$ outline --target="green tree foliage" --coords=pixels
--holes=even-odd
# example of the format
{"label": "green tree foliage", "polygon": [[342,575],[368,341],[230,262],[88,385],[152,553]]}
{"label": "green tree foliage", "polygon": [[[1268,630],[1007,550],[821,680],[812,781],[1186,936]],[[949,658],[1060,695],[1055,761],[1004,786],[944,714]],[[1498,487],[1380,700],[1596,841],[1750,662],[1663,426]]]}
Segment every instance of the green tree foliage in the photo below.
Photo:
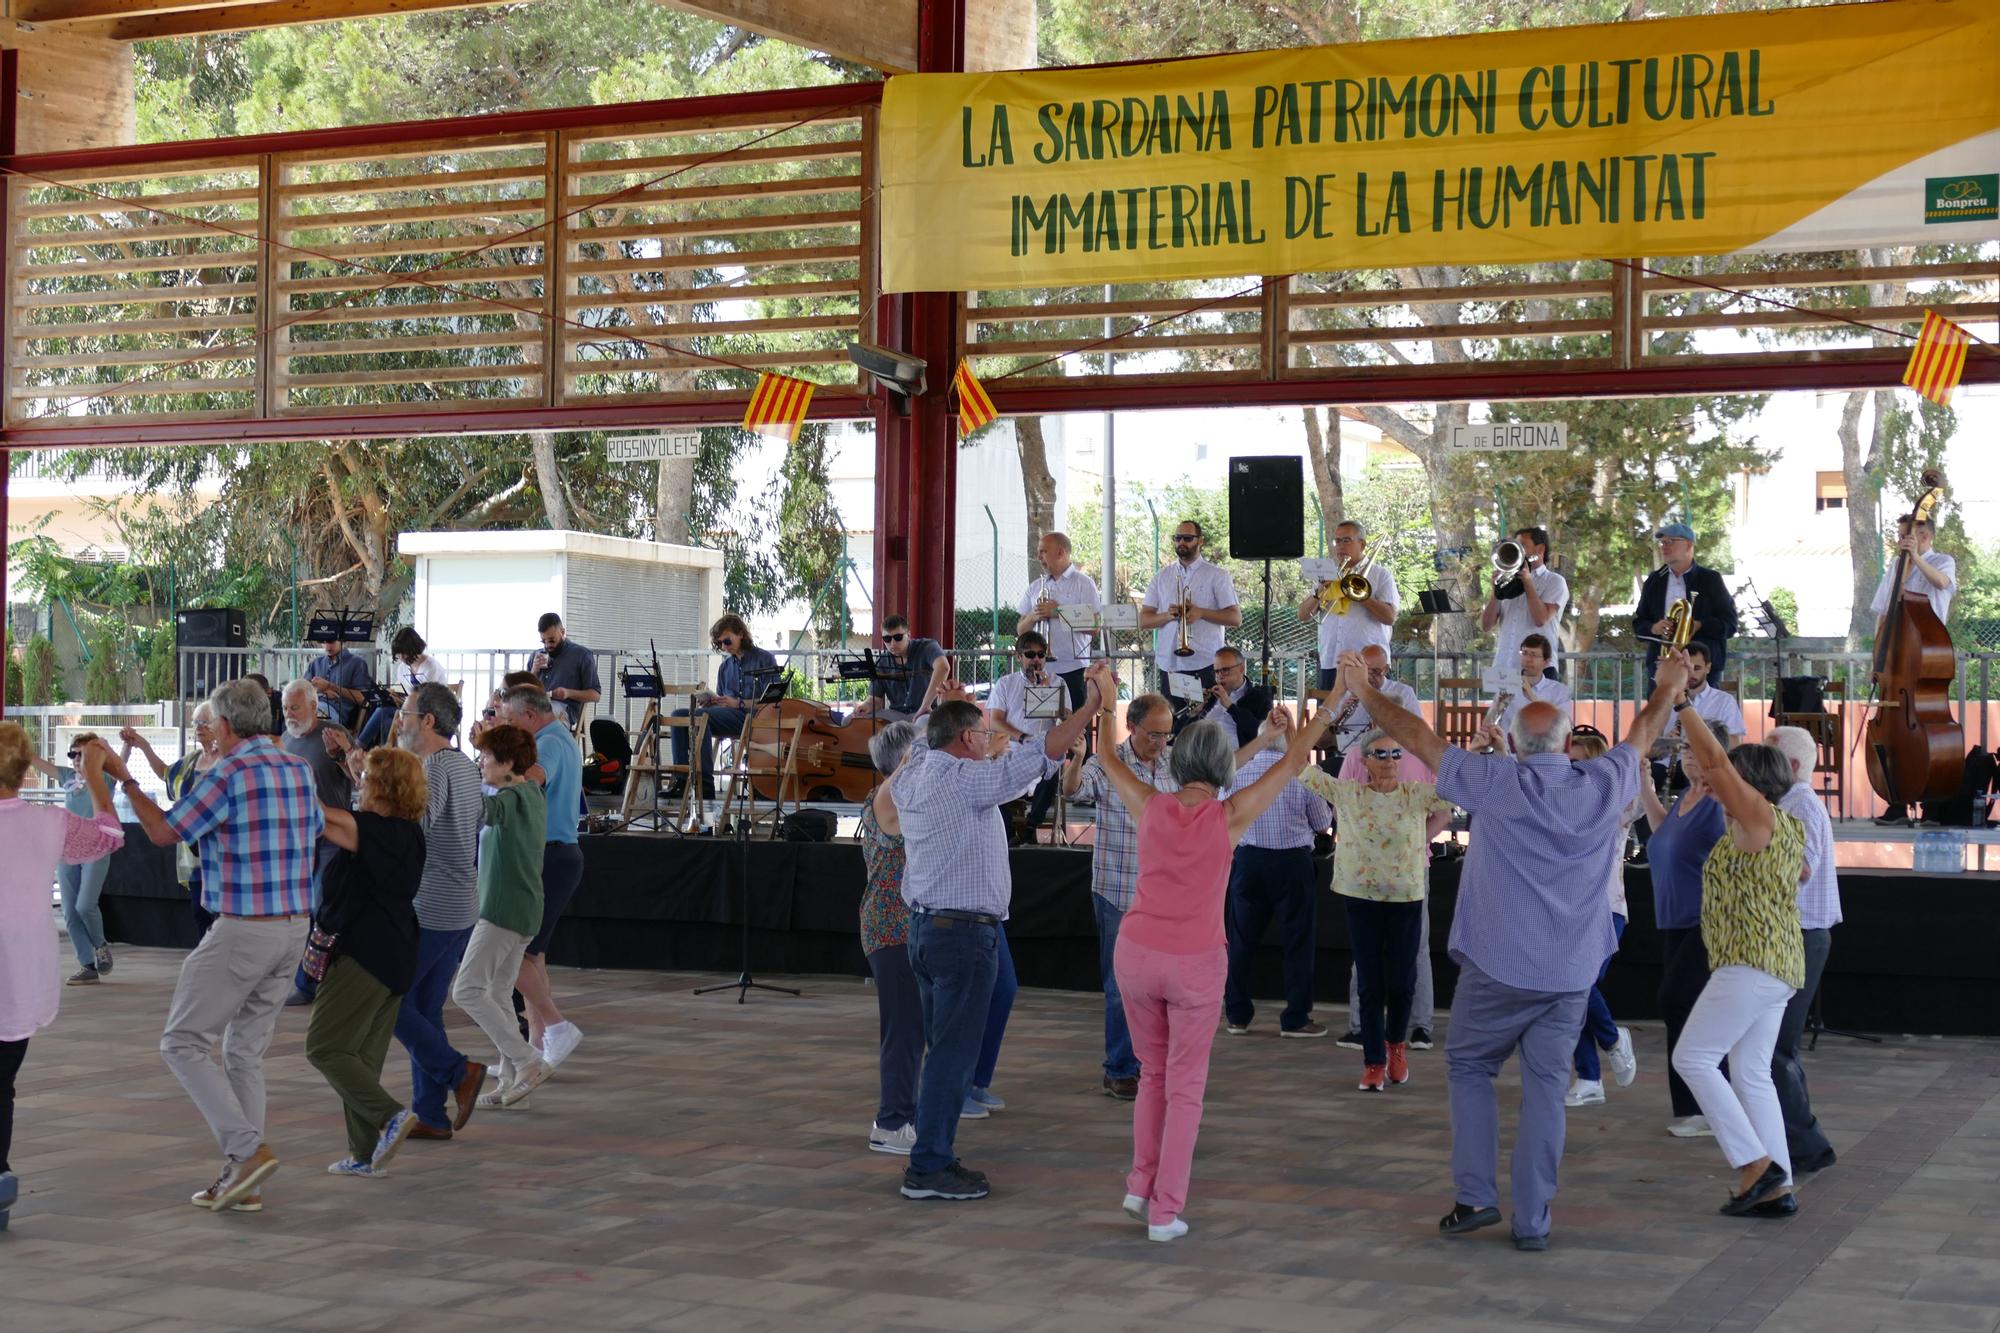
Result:
{"label": "green tree foliage", "polygon": [[53,705],[57,700],[58,688],[58,665],[54,644],[45,636],[38,634],[29,639],[23,651],[23,688],[25,705],[33,707]]}

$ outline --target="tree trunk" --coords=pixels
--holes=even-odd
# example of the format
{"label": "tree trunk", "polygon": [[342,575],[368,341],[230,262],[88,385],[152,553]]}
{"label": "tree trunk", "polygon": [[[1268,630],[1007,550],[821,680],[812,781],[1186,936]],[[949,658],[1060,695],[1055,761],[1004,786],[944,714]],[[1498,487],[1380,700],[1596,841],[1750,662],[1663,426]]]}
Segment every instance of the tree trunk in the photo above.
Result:
{"label": "tree trunk", "polygon": [[1463,486],[1455,483],[1447,444],[1455,426],[1468,424],[1470,411],[1468,403],[1440,403],[1436,407],[1432,428],[1425,446],[1419,450],[1433,498],[1433,529],[1439,552],[1454,551],[1463,553],[1443,559],[1438,581],[1457,588],[1456,596],[1467,608],[1466,614],[1435,617],[1435,635],[1439,651],[1447,655],[1464,651],[1478,631],[1475,608],[1484,601],[1476,578],[1481,554],[1476,545],[1475,514]]}
{"label": "tree trunk", "polygon": [[554,530],[563,530],[572,527],[567,502],[561,486],[555,451],[555,438],[552,432],[532,432],[529,436],[538,489],[542,498],[543,510],[550,528]]}
{"label": "tree trunk", "polygon": [[1013,418],[1013,423],[1024,489],[1027,549],[1032,557],[1042,537],[1054,528],[1057,487],[1047,459],[1047,447],[1041,416]]}
{"label": "tree trunk", "polygon": [[1342,422],[1339,407],[1325,408],[1326,422],[1322,428],[1317,410],[1307,405],[1302,414],[1321,519],[1323,550],[1332,550],[1332,529],[1344,519],[1344,492],[1340,472],[1340,461],[1342,442]]}
{"label": "tree trunk", "polygon": [[659,462],[654,523],[654,539],[660,542],[681,545],[694,545],[690,523],[696,459],[664,459]]}
{"label": "tree trunk", "polygon": [[[1855,591],[1847,635],[1847,648],[1855,651],[1874,633],[1875,619],[1870,604],[1881,570],[1880,484],[1886,462],[1888,414],[1894,400],[1889,391],[1875,391],[1869,440],[1865,452],[1860,441],[1860,417],[1870,395],[1867,391],[1848,394],[1838,431],[1841,444],[1852,585]],[[1875,307],[1903,303],[1907,290],[1906,282],[1869,284],[1869,303]],[[1864,250],[1863,262],[1875,266],[1914,262],[1915,250],[1907,247]],[[1893,346],[1898,340],[1880,332],[1870,336],[1876,346]]]}

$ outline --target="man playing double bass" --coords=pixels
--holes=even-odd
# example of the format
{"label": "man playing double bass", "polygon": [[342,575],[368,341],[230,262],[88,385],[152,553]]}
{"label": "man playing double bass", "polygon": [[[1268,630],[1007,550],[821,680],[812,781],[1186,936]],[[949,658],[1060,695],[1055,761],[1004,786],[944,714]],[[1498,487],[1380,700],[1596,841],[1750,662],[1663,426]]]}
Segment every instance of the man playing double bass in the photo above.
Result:
{"label": "man playing double bass", "polygon": [[[1870,608],[1876,616],[1878,643],[1884,631],[1883,620],[1891,605],[1895,552],[1907,554],[1908,571],[1899,594],[1905,602],[1927,603],[1941,625],[1947,622],[1950,606],[1957,589],[1955,557],[1932,549],[1935,534],[1933,521],[1904,515],[1898,522],[1899,533]],[[1907,823],[1907,805],[1889,804],[1875,822],[1886,824]]]}

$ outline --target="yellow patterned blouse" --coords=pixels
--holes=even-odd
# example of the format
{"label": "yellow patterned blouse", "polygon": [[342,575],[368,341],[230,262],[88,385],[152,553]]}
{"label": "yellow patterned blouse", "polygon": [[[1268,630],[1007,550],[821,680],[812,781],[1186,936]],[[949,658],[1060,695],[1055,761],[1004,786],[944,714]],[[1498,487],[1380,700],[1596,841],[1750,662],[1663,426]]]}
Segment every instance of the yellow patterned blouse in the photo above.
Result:
{"label": "yellow patterned blouse", "polygon": [[1298,780],[1333,806],[1337,822],[1335,860],[1331,888],[1337,894],[1381,902],[1412,902],[1424,899],[1427,883],[1427,819],[1432,813],[1452,810],[1451,802],[1439,799],[1432,783],[1401,782],[1387,792],[1378,792],[1359,781],[1333,779],[1315,766],[1307,766]]}
{"label": "yellow patterned blouse", "polygon": [[1737,964],[1755,968],[1797,989],[1804,983],[1804,952],[1796,897],[1804,859],[1803,823],[1788,813],[1774,809],[1774,827],[1768,846],[1758,853],[1743,853],[1726,833],[1714,846],[1705,864],[1700,927],[1712,970]]}

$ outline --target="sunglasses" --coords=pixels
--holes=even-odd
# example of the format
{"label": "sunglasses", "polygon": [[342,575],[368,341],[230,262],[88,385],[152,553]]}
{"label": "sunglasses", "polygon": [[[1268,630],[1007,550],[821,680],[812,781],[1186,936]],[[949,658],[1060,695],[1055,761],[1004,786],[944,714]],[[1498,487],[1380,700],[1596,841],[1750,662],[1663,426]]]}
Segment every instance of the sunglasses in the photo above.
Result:
{"label": "sunglasses", "polygon": [[1366,751],[1367,756],[1379,760],[1398,760],[1403,757],[1404,751],[1399,748],[1390,749],[1372,748]]}
{"label": "sunglasses", "polygon": [[1029,650],[1020,652],[1021,657],[1026,660],[1045,660],[1048,654],[1043,651],[1037,651]]}
{"label": "sunglasses", "polygon": [[76,760],[82,757],[83,751],[80,749],[71,749],[67,751],[67,757],[72,760]]}
{"label": "sunglasses", "polygon": [[1197,543],[1202,539],[1198,536],[1176,534],[1172,539],[1176,544],[1189,543]]}
{"label": "sunglasses", "polygon": [[906,637],[903,633],[882,635],[885,643],[896,643],[904,641]]}

